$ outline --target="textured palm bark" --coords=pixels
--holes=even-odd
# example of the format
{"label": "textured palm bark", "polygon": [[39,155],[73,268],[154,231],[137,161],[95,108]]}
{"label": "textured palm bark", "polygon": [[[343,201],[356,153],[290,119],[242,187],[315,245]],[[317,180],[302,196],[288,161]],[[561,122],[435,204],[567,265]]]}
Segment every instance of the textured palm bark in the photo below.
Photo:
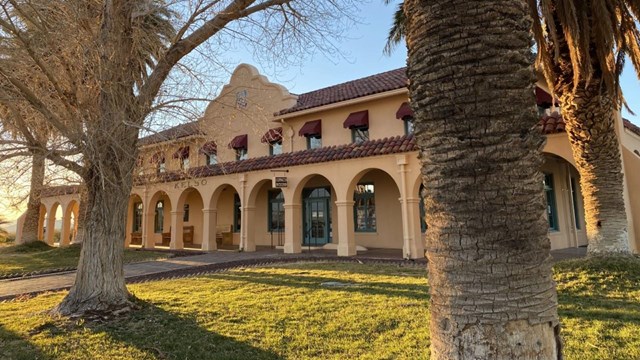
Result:
{"label": "textured palm bark", "polygon": [[32,164],[30,184],[30,190],[22,233],[22,243],[29,243],[38,241],[39,226],[40,210],[41,205],[40,194],[44,182],[45,164],[45,159],[43,155],[36,152],[34,152],[32,158]]}
{"label": "textured palm bark", "polygon": [[86,172],[83,177],[86,188],[86,207],[82,248],[75,282],[69,293],[54,311],[64,315],[81,315],[112,311],[128,307],[130,295],[125,285],[123,262],[126,217],[132,183],[132,171],[137,154],[136,146],[138,134],[128,123],[141,124],[142,120],[136,111],[135,97],[132,90],[135,77],[130,36],[133,1],[113,0],[105,4],[99,43],[101,54],[100,75],[103,86],[100,90],[100,115],[86,122],[87,132],[91,136],[94,146],[85,150],[84,157]]}
{"label": "textured palm bark", "polygon": [[600,82],[593,78],[588,86],[581,85],[575,92],[565,88],[560,98],[563,115],[577,168],[580,174],[580,182],[583,196],[589,255],[604,256],[631,255],[627,230],[628,225],[623,195],[624,189],[620,146],[615,129],[617,108],[613,97],[603,94]]}
{"label": "textured palm bark", "polygon": [[431,359],[561,359],[555,283],[552,278],[542,178],[539,168],[542,162],[541,150],[544,140],[535,127],[537,120],[534,96],[535,80],[532,63],[530,25],[525,1],[407,0],[404,5],[408,20],[407,31],[409,89],[416,122],[416,136],[422,164],[427,230],[426,239],[430,289]]}

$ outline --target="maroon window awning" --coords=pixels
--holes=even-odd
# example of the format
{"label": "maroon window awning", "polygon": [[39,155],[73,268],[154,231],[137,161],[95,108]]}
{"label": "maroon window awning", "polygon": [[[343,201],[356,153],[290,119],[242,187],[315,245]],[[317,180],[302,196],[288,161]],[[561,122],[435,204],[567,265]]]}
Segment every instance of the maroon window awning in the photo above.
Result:
{"label": "maroon window awning", "polygon": [[229,148],[232,148],[236,150],[241,149],[247,149],[248,139],[248,135],[246,134],[242,134],[244,135],[239,135],[234,138],[229,144]]}
{"label": "maroon window awning", "polygon": [[150,159],[150,163],[160,163],[165,161],[165,156],[163,152],[156,152]]}
{"label": "maroon window awning", "polygon": [[315,120],[313,121],[309,121],[305,123],[302,127],[299,132],[299,136],[307,136],[305,137],[321,135],[321,120]]}
{"label": "maroon window awning", "polygon": [[536,101],[538,106],[549,107],[553,104],[553,99],[551,95],[541,88],[536,86],[535,92],[536,96]]}
{"label": "maroon window awning", "polygon": [[181,147],[173,154],[173,158],[176,159],[184,159],[189,157],[190,150],[189,146],[183,146],[185,147]]}
{"label": "maroon window awning", "polygon": [[403,102],[399,108],[396,113],[396,118],[402,120],[403,120],[407,117],[412,117],[414,116],[413,111],[410,106],[408,102]]}
{"label": "maroon window awning", "polygon": [[217,146],[215,142],[214,141],[210,141],[208,142],[207,142],[200,148],[199,153],[203,154],[204,155],[210,155],[217,154]]}
{"label": "maroon window awning", "polygon": [[369,123],[368,114],[368,110],[356,112],[349,114],[349,115],[343,124],[344,128],[345,128],[368,127]]}
{"label": "maroon window awning", "polygon": [[282,139],[282,127],[277,127],[279,128],[273,128],[268,130],[263,136],[261,140],[262,143],[271,143],[280,142]]}

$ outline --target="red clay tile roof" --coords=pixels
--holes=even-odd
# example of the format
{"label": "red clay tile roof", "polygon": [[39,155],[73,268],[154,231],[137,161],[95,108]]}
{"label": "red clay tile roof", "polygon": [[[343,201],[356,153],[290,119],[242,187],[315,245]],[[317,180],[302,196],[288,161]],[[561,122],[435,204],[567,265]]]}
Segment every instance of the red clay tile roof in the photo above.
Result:
{"label": "red clay tile roof", "polygon": [[159,132],[139,139],[138,144],[140,146],[149,145],[166,141],[173,140],[194,135],[199,135],[204,134],[201,130],[199,126],[197,121],[193,121],[193,122],[182,124]]}
{"label": "red clay tile roof", "polygon": [[249,159],[193,168],[189,170],[187,175],[181,172],[169,172],[158,175],[153,175],[153,178],[137,177],[134,182],[138,185],[143,183],[176,181],[188,178],[194,178],[214,176],[278,168],[359,158],[407,152],[416,151],[413,135],[406,135],[369,141],[358,144],[351,144],[307,150]]}
{"label": "red clay tile roof", "polygon": [[49,197],[66,195],[73,194],[77,194],[81,191],[84,186],[82,185],[63,185],[59,186],[46,187],[42,189],[40,195],[42,198]]}
{"label": "red clay tile roof", "polygon": [[639,127],[632,123],[627,119],[623,119],[623,121],[624,127],[633,133],[639,136],[640,136],[640,127]]}
{"label": "red clay tile roof", "polygon": [[298,95],[297,104],[287,109],[282,110],[276,115],[282,115],[329,104],[383,92],[407,87],[407,83],[406,68],[401,68],[358,79]]}
{"label": "red clay tile roof", "polygon": [[562,116],[558,112],[554,112],[548,115],[545,115],[540,119],[539,126],[543,134],[552,134],[566,131],[565,130],[565,123]]}

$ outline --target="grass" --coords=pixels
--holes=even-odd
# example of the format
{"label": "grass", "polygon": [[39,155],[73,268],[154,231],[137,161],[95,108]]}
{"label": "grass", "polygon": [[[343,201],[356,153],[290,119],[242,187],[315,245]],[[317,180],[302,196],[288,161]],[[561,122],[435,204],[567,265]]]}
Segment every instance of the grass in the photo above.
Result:
{"label": "grass", "polygon": [[[104,323],[71,322],[50,317],[45,311],[61,300],[63,293],[56,293],[0,304],[0,359],[314,359],[428,359],[429,336],[428,291],[423,269],[381,265],[325,263],[321,264],[298,264],[246,269],[176,280],[150,282],[129,287],[139,300],[141,309],[123,318]],[[640,260],[601,262],[589,260],[560,263],[554,270],[558,285],[566,359],[639,359],[640,353]],[[325,287],[323,283],[336,281],[352,285],[347,287]]]}
{"label": "grass", "polygon": [[[52,247],[42,242],[38,241],[33,243],[0,247],[0,277],[12,274],[19,274],[40,271],[64,268],[73,268],[77,266],[81,247],[78,245],[73,245],[66,247]],[[169,257],[171,253],[163,252],[125,250],[125,262],[129,263],[150,260],[165,258]]]}

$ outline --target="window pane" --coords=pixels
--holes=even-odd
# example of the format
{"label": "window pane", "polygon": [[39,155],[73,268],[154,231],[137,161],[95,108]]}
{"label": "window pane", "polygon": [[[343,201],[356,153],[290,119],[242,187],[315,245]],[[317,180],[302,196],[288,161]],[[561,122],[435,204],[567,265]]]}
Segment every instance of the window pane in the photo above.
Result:
{"label": "window pane", "polygon": [[281,141],[279,142],[270,143],[270,155],[277,155],[282,153],[282,143]]}
{"label": "window pane", "polygon": [[356,145],[361,143],[369,140],[369,135],[368,128],[353,128],[352,131],[352,137],[353,141]]}
{"label": "window pane", "polygon": [[314,149],[322,147],[322,144],[321,137],[308,137],[307,140],[308,149]]}
{"label": "window pane", "polygon": [[547,213],[549,224],[550,230],[559,230],[557,214],[557,209],[556,204],[554,187],[553,178],[553,174],[544,174],[544,187],[546,195],[547,201]]}
{"label": "window pane", "polygon": [[374,184],[357,184],[354,194],[354,213],[355,227],[356,231],[373,232],[377,230],[377,225],[375,207],[375,189]]}
{"label": "window pane", "polygon": [[217,164],[217,154],[211,154],[207,155],[207,165],[213,165]]}
{"label": "window pane", "polygon": [[405,134],[408,135],[413,134],[414,132],[414,121],[413,117],[410,117],[408,116],[404,118],[405,128]]}

